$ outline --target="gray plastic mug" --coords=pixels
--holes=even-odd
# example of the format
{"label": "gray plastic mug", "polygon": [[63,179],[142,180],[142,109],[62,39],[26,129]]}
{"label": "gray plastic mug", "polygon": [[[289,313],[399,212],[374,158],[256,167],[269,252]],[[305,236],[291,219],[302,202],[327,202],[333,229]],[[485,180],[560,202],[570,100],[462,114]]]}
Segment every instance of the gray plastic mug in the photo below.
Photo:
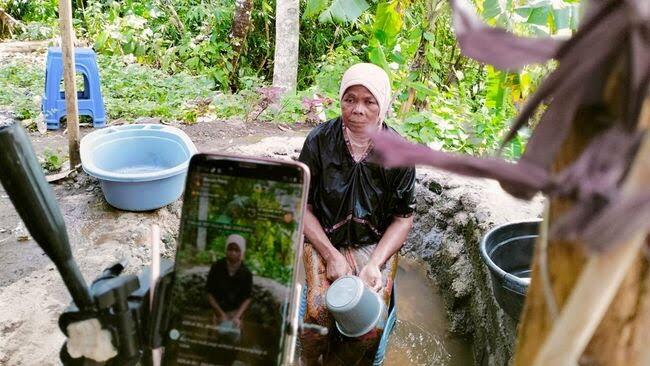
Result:
{"label": "gray plastic mug", "polygon": [[367,333],[377,327],[381,327],[380,322],[385,314],[386,308],[379,295],[364,285],[363,281],[358,276],[348,276],[339,277],[328,289],[326,295],[326,305],[336,321],[336,325],[340,333],[348,337],[358,337]]}
{"label": "gray plastic mug", "polygon": [[222,340],[228,343],[238,343],[241,337],[241,330],[233,325],[235,324],[230,320],[225,320],[220,323],[217,327],[217,332]]}

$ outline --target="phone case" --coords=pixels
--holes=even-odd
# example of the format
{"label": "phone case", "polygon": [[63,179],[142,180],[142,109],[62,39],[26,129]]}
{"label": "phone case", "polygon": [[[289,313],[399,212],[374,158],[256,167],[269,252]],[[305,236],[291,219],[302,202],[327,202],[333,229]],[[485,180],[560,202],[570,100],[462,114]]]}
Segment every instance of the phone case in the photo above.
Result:
{"label": "phone case", "polygon": [[[283,166],[290,166],[298,168],[302,173],[302,190],[300,208],[300,215],[298,222],[297,232],[300,233],[294,248],[294,267],[289,288],[288,305],[285,315],[284,333],[282,334],[283,340],[280,344],[281,348],[279,349],[281,357],[279,361],[279,365],[290,365],[294,363],[296,350],[296,346],[299,324],[299,304],[301,292],[301,286],[298,281],[299,267],[302,262],[302,253],[304,237],[302,234],[304,222],[303,218],[306,210],[310,179],[309,168],[304,164],[300,162],[279,160],[273,159],[221,154],[197,154],[191,159],[188,172],[188,181],[186,181],[186,190],[189,185],[189,181],[192,171],[202,164],[209,164],[210,161],[223,160],[244,163]],[[166,335],[169,330],[169,321],[164,321],[165,327],[164,334]],[[168,292],[173,292],[173,285],[168,285]],[[168,293],[166,297],[168,302],[172,295]],[[166,364],[166,358],[163,354],[163,365]],[[167,318],[172,314],[167,313]]]}

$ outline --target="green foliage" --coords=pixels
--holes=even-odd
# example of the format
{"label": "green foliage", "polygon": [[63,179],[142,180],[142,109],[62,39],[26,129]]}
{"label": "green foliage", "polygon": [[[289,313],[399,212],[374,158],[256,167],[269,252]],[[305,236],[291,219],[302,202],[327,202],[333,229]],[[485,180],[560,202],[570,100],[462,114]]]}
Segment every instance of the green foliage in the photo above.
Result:
{"label": "green foliage", "polygon": [[82,31],[85,36],[95,41],[94,47],[100,52],[111,55],[134,55],[138,62],[150,64],[157,67],[168,73],[187,72],[196,75],[200,74],[211,77],[216,86],[227,86],[228,76],[227,64],[231,51],[227,36],[231,25],[231,14],[234,9],[233,2],[224,0],[211,2],[191,0],[173,1],[153,1],[93,2],[83,11],[84,19]]}
{"label": "green foliage", "polygon": [[494,115],[498,116],[502,116],[508,103],[507,86],[508,73],[500,72],[491,67],[487,67],[487,77],[486,106],[492,110]]}
{"label": "green foliage", "polygon": [[46,21],[50,22],[55,21],[58,14],[58,0],[0,0],[0,9],[3,9],[14,18],[26,22],[41,22]]}
{"label": "green foliage", "polygon": [[496,149],[507,125],[507,121],[502,118],[491,118],[488,106],[477,107],[467,103],[467,98],[463,96],[461,90],[454,88],[447,90],[428,89],[429,108],[424,111],[416,111],[408,113],[402,120],[392,119],[387,122],[399,131],[418,142],[426,144],[433,148],[479,155],[490,153]]}
{"label": "green foliage", "polygon": [[[553,65],[527,67],[518,72],[507,73],[477,63],[460,55],[452,29],[450,9],[445,1],[351,0],[301,0],[298,91],[271,102],[263,95],[272,77],[273,63],[275,0],[254,0],[251,28],[235,76],[230,63],[233,53],[229,38],[234,10],[233,0],[122,0],[91,1],[84,9],[77,9],[74,22],[78,35],[92,41],[99,52],[104,93],[110,118],[158,117],[195,123],[201,115],[208,113],[218,118],[239,118],[246,121],[302,122],[315,123],[321,107],[328,119],[339,114],[338,91],[341,75],[350,65],[359,62],[372,62],[384,68],[390,75],[394,93],[391,124],[412,140],[449,150],[491,155],[499,148],[499,141],[518,109]],[[580,2],[575,0],[474,0],[474,5],[487,23],[524,35],[568,35],[578,27]],[[0,104],[12,104],[22,118],[34,118],[39,112],[34,100],[42,88],[42,76],[28,66],[18,73],[15,65],[2,65],[0,85],[9,91],[0,96]],[[23,1],[0,0],[0,4],[12,3],[12,11],[26,21],[27,29],[20,37],[42,39],[56,33],[56,0]],[[503,151],[514,159],[521,153],[526,140],[525,132]],[[230,93],[231,78],[236,81],[237,93]],[[55,25],[38,28],[32,24]],[[224,91],[211,94],[210,89]]]}
{"label": "green foliage", "polygon": [[67,159],[61,156],[56,153],[46,149],[42,158],[41,163],[42,168],[48,173],[55,173],[60,171],[64,163]]}
{"label": "green foliage", "polygon": [[378,4],[373,27],[373,37],[388,49],[392,50],[396,44],[398,34],[400,33],[403,22],[402,18],[402,14],[397,11],[398,2],[392,1],[394,2],[386,2]]}
{"label": "green foliage", "polygon": [[579,21],[579,3],[571,3],[567,1],[536,0],[514,8],[514,13],[519,17],[518,21],[525,27],[527,26],[534,34],[549,35],[561,33],[569,34],[576,29]]}
{"label": "green foliage", "polygon": [[58,25],[54,24],[50,24],[37,22],[30,22],[25,25],[15,37],[19,40],[25,41],[32,40],[32,41],[39,40],[46,40],[51,39],[59,35]]}
{"label": "green foliage", "polygon": [[[82,35],[94,41],[94,48],[100,52],[111,55],[134,55],[138,62],[152,65],[170,73],[185,72],[196,75],[205,75],[213,81],[213,88],[228,90],[232,69],[230,62],[233,52],[230,42],[234,1],[226,0],[205,1],[199,0],[157,1],[129,1],[91,2],[83,12],[83,20],[80,25]],[[272,79],[273,63],[274,18],[275,4],[273,0],[254,0],[254,10],[252,16],[252,27],[246,40],[245,55],[240,58],[238,80],[240,84],[238,89],[245,89],[246,85],[242,81],[252,77],[261,80]],[[304,18],[301,25],[299,78],[301,87],[308,87],[316,71],[315,63],[329,48],[336,37],[334,25],[317,24],[317,20]]]}
{"label": "green foliage", "polygon": [[44,88],[44,77],[42,69],[34,65],[14,59],[0,66],[0,88],[3,92],[0,95],[0,106],[11,106],[17,118],[22,119],[29,119],[36,118],[40,112],[39,100]]}
{"label": "green foliage", "polygon": [[305,18],[312,18],[316,17],[327,8],[328,0],[308,0],[304,11],[302,16]]}
{"label": "green foliage", "polygon": [[392,60],[392,53],[397,43],[397,37],[401,30],[403,23],[403,17],[401,13],[397,11],[398,1],[392,1],[390,2],[382,2],[377,5],[376,12],[372,28],[372,34],[369,41],[368,54],[368,59],[375,64],[379,65],[390,73],[389,60]]}
{"label": "green foliage", "polygon": [[[527,67],[517,73],[503,72],[488,66],[483,67],[461,56],[457,56],[453,36],[449,31],[451,20],[447,13],[437,16],[434,33],[425,27],[420,34],[428,44],[423,48],[428,67],[415,69],[405,79],[409,87],[415,89],[415,101],[427,106],[427,110],[402,115],[404,133],[415,140],[448,150],[462,151],[477,154],[490,154],[500,148],[500,141],[521,104],[534,90],[536,86],[549,69],[545,66]],[[577,19],[574,15],[578,5],[560,1],[532,1],[527,3],[520,1],[477,0],[477,4],[487,22],[496,26],[500,26],[524,35],[549,34],[572,32],[577,25]],[[528,134],[524,132],[502,150],[506,157],[517,158],[522,152]],[[401,95],[396,104],[405,101]],[[456,113],[445,113],[448,107]],[[435,80],[435,87],[426,81]],[[411,37],[418,37],[418,33],[412,32]]]}
{"label": "green foliage", "polygon": [[355,20],[366,10],[371,6],[364,0],[335,0],[319,15],[319,21],[324,22],[338,22],[340,23],[351,22]]}
{"label": "green foliage", "polygon": [[[159,117],[165,120],[179,120],[189,122],[195,122],[198,115],[205,113],[205,109],[191,102],[205,98],[212,98],[214,93],[211,89],[211,82],[207,78],[180,73],[169,75],[160,70],[134,63],[120,57],[99,55],[98,60],[106,112],[111,119],[134,119],[138,117]],[[11,106],[19,119],[36,118],[40,112],[39,100],[44,88],[44,77],[43,66],[26,63],[20,59],[15,59],[0,67],[0,89],[5,90],[0,95],[0,105]]]}
{"label": "green foliage", "polygon": [[190,123],[195,122],[198,109],[189,102],[202,98],[209,98],[214,94],[210,89],[211,83],[207,78],[194,76],[183,73],[178,73],[170,76],[160,70],[132,63],[125,63],[121,57],[100,57],[99,62],[102,79],[102,84],[106,108],[111,118],[135,118],[141,116],[160,117],[167,120],[172,119],[182,120]]}

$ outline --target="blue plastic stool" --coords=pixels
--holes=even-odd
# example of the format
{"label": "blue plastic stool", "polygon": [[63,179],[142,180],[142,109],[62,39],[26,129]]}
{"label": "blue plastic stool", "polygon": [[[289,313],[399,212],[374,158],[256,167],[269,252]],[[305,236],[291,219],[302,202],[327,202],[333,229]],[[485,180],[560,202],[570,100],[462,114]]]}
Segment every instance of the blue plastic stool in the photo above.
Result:
{"label": "blue plastic stool", "polygon": [[[95,51],[89,48],[75,48],[75,70],[83,75],[84,81],[84,90],[77,93],[79,115],[91,116],[93,120],[93,127],[104,127],[106,118],[100,84],[100,80]],[[65,94],[59,90],[63,75],[62,48],[52,47],[48,49],[46,65],[45,88],[42,103],[42,109],[48,129],[52,130],[60,128],[60,119],[66,115]]]}
{"label": "blue plastic stool", "polygon": [[[388,315],[383,333],[382,334],[375,356],[373,363],[373,366],[382,366],[387,348],[390,336],[396,324],[397,318],[397,305],[396,284],[393,282],[393,289],[391,295],[390,303],[388,311]],[[299,315],[300,320],[304,319],[307,307],[307,288],[305,284],[303,288],[300,300]]]}

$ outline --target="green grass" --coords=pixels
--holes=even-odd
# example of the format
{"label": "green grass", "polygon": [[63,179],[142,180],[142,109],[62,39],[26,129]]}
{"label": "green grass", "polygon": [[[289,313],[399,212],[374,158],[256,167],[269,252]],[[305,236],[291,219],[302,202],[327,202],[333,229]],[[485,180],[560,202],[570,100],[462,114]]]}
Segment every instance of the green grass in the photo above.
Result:
{"label": "green grass", "polygon": [[211,89],[212,83],[209,79],[181,73],[169,75],[157,69],[133,63],[128,65],[118,57],[100,57],[98,62],[101,72],[103,92],[107,110],[110,118],[135,118],[145,116],[158,117],[168,120],[184,120],[194,107],[187,103],[200,98],[210,98],[215,94]]}
{"label": "green grass", "polygon": [[[208,77],[196,76],[181,72],[170,75],[159,69],[126,61],[124,57],[98,55],[102,90],[107,115],[111,120],[122,119],[130,121],[140,117],[157,117],[167,121],[178,120],[188,123],[194,123],[199,116],[209,112],[213,118],[221,119],[254,117],[258,121],[289,123],[304,121],[306,112],[301,102],[303,98],[311,98],[314,91],[305,91],[288,95],[274,102],[275,107],[265,109],[260,113],[256,112],[264,101],[256,86],[236,94],[219,93],[212,90],[213,83]],[[41,113],[39,103],[44,87],[44,67],[30,59],[18,57],[0,67],[0,89],[6,91],[0,95],[0,106],[8,106],[14,111],[19,119],[34,119]],[[82,84],[81,80],[77,80],[78,87]],[[206,101],[210,102],[208,107]]]}
{"label": "green grass", "polygon": [[19,119],[27,119],[37,117],[40,112],[37,99],[43,93],[44,83],[44,73],[36,64],[26,64],[20,60],[16,60],[4,65],[0,66],[0,92],[0,106],[9,106],[14,112]]}
{"label": "green grass", "polygon": [[[194,76],[181,72],[170,75],[159,69],[127,61],[126,57],[98,55],[98,60],[106,111],[110,120],[123,119],[129,122],[140,117],[157,117],[165,121],[178,120],[188,124],[195,123],[199,116],[209,113],[211,118],[218,119],[240,118],[246,121],[261,121],[291,124],[308,120],[308,113],[303,101],[313,98],[315,93],[328,95],[317,87],[287,95],[277,100],[264,99],[263,88],[252,86],[235,94],[214,92],[212,81],[208,77]],[[459,94],[448,91],[431,90],[433,101],[428,110],[411,114],[403,122],[393,118],[388,122],[405,136],[420,143],[433,143],[433,147],[477,155],[483,155],[497,149],[506,127],[506,120],[491,118],[485,110],[471,111]],[[33,59],[18,57],[0,68],[0,105],[10,107],[20,119],[34,119],[40,114],[38,101],[43,89],[44,73],[40,64]],[[505,148],[505,155],[510,158],[519,156],[527,136],[522,136]],[[340,114],[338,106],[335,102],[324,108],[328,119]],[[329,95],[335,101],[336,95]]]}
{"label": "green grass", "polygon": [[[123,61],[120,57],[98,55],[102,90],[107,115],[111,120],[122,118],[129,120],[141,117],[158,117],[164,120],[183,120],[190,116],[196,115],[196,107],[190,102],[199,98],[210,98],[215,95],[211,89],[212,83],[209,79],[181,73],[170,75],[153,68]],[[14,110],[19,119],[36,118],[40,112],[38,97],[42,95],[44,86],[44,68],[36,63],[30,63],[21,58],[17,58],[0,67],[0,91],[0,106],[7,106]]]}

